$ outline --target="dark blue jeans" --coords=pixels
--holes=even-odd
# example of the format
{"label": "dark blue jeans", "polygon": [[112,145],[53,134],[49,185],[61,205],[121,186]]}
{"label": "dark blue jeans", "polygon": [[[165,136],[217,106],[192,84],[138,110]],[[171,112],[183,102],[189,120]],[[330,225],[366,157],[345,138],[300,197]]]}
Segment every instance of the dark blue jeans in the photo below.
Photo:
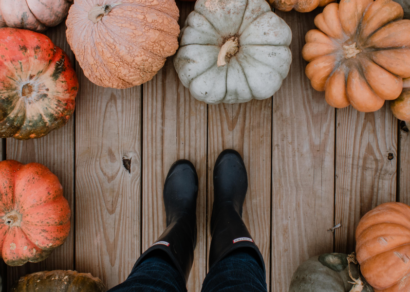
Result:
{"label": "dark blue jeans", "polygon": [[[258,263],[254,256],[246,249],[238,249],[217,263],[211,270],[205,278],[202,289],[203,292],[266,292],[267,290],[265,274],[263,269]],[[187,291],[183,277],[177,270],[165,254],[160,253],[156,253],[146,259],[136,267],[135,266],[126,281],[107,292],[132,292],[136,291],[151,292],[180,292]]]}

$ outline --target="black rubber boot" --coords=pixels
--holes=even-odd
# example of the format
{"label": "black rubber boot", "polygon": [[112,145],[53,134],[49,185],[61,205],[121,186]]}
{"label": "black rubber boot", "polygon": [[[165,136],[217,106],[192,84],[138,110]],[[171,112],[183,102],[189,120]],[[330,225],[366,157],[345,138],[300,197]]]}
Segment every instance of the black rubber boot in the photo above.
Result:
{"label": "black rubber boot", "polygon": [[194,167],[191,162],[184,160],[179,160],[173,164],[166,178],[163,195],[166,214],[167,228],[151,247],[141,255],[136,264],[137,265],[142,262],[144,258],[156,251],[164,251],[170,258],[184,278],[187,282],[192,265],[197,238],[196,213],[196,204],[198,189],[198,178]]}
{"label": "black rubber boot", "polygon": [[215,164],[213,179],[214,181],[214,200],[211,221],[211,230],[212,238],[210,250],[209,264],[211,270],[214,265],[233,251],[241,248],[245,248],[253,254],[263,269],[265,270],[263,258],[258,248],[251,237],[249,232],[242,219],[242,208],[248,188],[247,172],[243,161],[239,153],[233,150],[225,150],[219,156]]}

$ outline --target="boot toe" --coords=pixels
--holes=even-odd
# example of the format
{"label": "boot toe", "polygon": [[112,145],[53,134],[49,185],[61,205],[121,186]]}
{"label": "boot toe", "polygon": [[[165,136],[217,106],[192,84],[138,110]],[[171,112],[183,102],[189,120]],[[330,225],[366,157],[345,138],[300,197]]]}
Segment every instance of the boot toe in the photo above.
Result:
{"label": "boot toe", "polygon": [[226,166],[230,167],[235,166],[240,166],[246,171],[244,163],[242,158],[240,154],[236,151],[232,149],[226,149],[219,155],[215,164],[215,169],[217,169]]}

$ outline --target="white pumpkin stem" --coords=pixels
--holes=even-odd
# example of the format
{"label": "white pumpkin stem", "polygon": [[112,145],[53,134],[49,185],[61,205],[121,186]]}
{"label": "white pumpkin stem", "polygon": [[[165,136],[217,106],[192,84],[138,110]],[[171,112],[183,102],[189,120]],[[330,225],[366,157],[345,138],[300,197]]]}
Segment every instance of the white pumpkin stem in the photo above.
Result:
{"label": "white pumpkin stem", "polygon": [[356,259],[354,251],[352,254],[351,254],[347,257],[348,265],[348,270],[349,276],[352,280],[354,282],[349,282],[349,283],[354,285],[350,291],[351,292],[362,292],[364,288],[364,284],[360,278],[360,275],[358,279],[354,279],[351,273],[350,265],[351,263],[355,264],[359,264],[358,263]]}
{"label": "white pumpkin stem", "polygon": [[239,41],[237,37],[233,37],[229,39],[222,45],[218,56],[217,65],[218,67],[226,65],[226,60],[227,56],[229,58],[233,56],[238,52],[239,48]]}
{"label": "white pumpkin stem", "polygon": [[88,15],[88,19],[92,21],[93,23],[97,23],[98,22],[106,15],[116,6],[120,5],[122,3],[114,3],[116,4],[106,5],[102,5],[104,6],[97,5],[92,8],[89,12]]}

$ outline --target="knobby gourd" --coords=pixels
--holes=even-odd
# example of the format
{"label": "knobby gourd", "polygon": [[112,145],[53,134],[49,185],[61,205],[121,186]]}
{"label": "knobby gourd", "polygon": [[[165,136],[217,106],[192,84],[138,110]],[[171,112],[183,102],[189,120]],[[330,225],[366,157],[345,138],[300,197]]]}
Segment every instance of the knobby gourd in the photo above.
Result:
{"label": "knobby gourd", "polygon": [[334,253],[332,254],[325,254],[311,258],[300,265],[293,275],[290,286],[289,292],[368,292],[372,292],[373,290],[361,276],[359,267],[355,259],[354,254],[348,256],[348,255],[340,253]]}
{"label": "knobby gourd", "polygon": [[276,9],[283,11],[289,11],[293,9],[294,9],[299,12],[309,12],[315,9],[320,6],[321,7],[325,6],[329,3],[336,1],[334,0],[268,0],[271,5]]}
{"label": "knobby gourd", "polygon": [[69,8],[72,3],[72,0],[0,0],[0,27],[7,27],[28,29],[38,31],[44,31],[49,27],[53,27],[59,24],[67,15]]}
{"label": "knobby gourd", "polygon": [[188,88],[194,97],[207,103],[236,103],[245,102],[255,99],[265,99],[271,97],[280,87],[283,80],[288,74],[291,62],[291,53],[289,47],[292,36],[289,26],[280,18],[272,12],[268,3],[263,0],[198,0],[195,6],[195,10],[189,14],[182,32],[180,47],[174,60],[174,66],[183,85]]}
{"label": "knobby gourd", "polygon": [[410,78],[403,80],[403,91],[399,97],[399,98],[390,103],[391,109],[396,118],[406,123],[407,129],[410,129]]}
{"label": "knobby gourd", "polygon": [[63,189],[57,177],[46,167],[37,163],[30,163],[25,165],[13,160],[0,161],[0,238],[1,256],[7,265],[14,266],[20,266],[28,262],[39,262],[47,258],[54,249],[64,243],[70,231],[70,208],[68,202],[63,195]]}
{"label": "knobby gourd", "polygon": [[10,292],[106,292],[106,287],[102,281],[88,273],[79,273],[75,271],[70,271],[57,270],[53,271],[38,272],[21,277],[11,288]]}
{"label": "knobby gourd", "polygon": [[361,266],[361,272],[370,285],[378,292],[406,292],[410,291],[410,206],[402,203],[391,202],[380,205],[366,214],[360,221],[356,230],[356,239],[357,243],[356,247],[357,259]]}
{"label": "knobby gourd", "polygon": [[0,28],[0,138],[13,137],[19,139],[39,138],[64,125],[74,112],[75,100],[78,90],[78,80],[67,55],[46,36],[32,31],[9,28]]}
{"label": "knobby gourd", "polygon": [[357,110],[363,112],[374,112],[381,108],[386,100],[394,100],[400,96],[403,85],[403,78],[410,78],[410,20],[403,19],[403,9],[399,4],[390,0],[341,0],[340,4],[332,3],[325,7],[324,11],[315,18],[315,23],[318,28],[308,32],[306,36],[306,44],[302,52],[304,59],[310,62],[306,68],[306,74],[311,81],[312,87],[319,91],[325,91],[326,100],[332,107],[343,108],[351,104]]}
{"label": "knobby gourd", "polygon": [[159,0],[155,1],[139,0],[76,0],[70,9],[67,21],[67,40],[87,78],[92,82],[100,86],[116,88],[127,88],[142,84],[152,79],[155,74],[163,67],[167,57],[175,54],[178,47],[179,26],[177,22],[179,15],[179,10],[173,0]]}

